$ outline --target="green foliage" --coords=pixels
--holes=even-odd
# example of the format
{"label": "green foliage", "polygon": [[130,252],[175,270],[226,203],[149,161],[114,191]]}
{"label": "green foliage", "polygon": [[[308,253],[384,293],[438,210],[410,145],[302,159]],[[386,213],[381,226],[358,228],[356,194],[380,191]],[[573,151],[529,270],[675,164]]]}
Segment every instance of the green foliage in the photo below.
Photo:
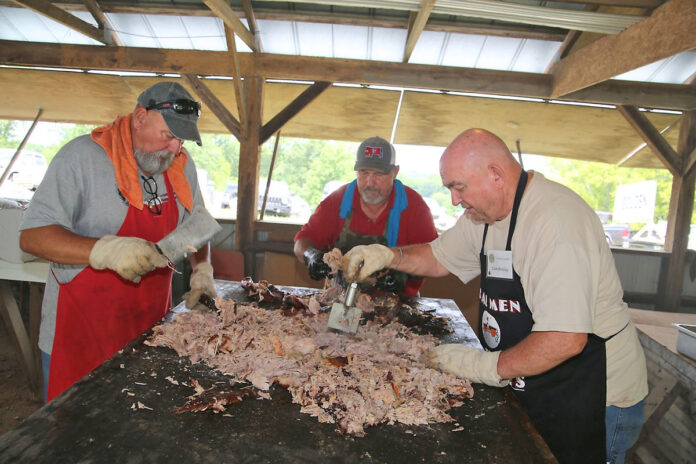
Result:
{"label": "green foliage", "polygon": [[232,177],[236,178],[237,176],[239,161],[239,143],[232,135],[201,134],[202,148],[192,142],[185,142],[186,148],[194,159],[197,168],[206,170],[215,184],[215,190],[223,191]]}
{"label": "green foliage", "polygon": [[14,136],[14,131],[17,125],[17,121],[4,120],[0,120],[0,148],[16,148],[20,140],[16,140]]}
{"label": "green foliage", "polygon": [[[555,158],[548,158],[546,176],[570,188],[580,195],[594,210],[613,212],[615,194],[617,186],[651,180],[657,180],[657,190],[654,221],[667,218],[671,193],[672,175],[665,169],[622,168],[617,166],[603,163],[579,161]],[[632,229],[636,230],[643,224],[633,224]]]}

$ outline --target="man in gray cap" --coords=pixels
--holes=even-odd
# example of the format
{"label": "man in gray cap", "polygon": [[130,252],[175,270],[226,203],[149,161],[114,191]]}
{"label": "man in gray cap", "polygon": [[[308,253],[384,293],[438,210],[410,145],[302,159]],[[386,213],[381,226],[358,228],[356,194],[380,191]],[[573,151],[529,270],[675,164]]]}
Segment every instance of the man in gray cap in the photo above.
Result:
{"label": "man in gray cap", "polygon": [[[153,245],[173,230],[196,208],[204,208],[193,161],[183,147],[184,139],[201,143],[197,125],[201,105],[177,82],[160,82],[144,90],[138,97],[134,111],[67,143],[53,159],[26,212],[21,228],[20,245],[25,251],[51,261],[44,295],[39,342],[44,370],[45,395],[47,401],[58,395],[164,316],[171,309],[172,297],[171,289],[172,271],[167,260]],[[207,245],[189,257],[193,268],[186,306],[193,306],[202,293],[215,296],[209,250]]]}
{"label": "man in gray cap", "polygon": [[[392,144],[380,137],[371,137],[362,142],[358,149],[354,168],[357,173],[357,179],[339,188],[322,201],[308,221],[295,236],[294,252],[298,259],[307,265],[311,279],[320,280],[328,275],[330,269],[323,261],[324,252],[338,247],[344,253],[357,245],[378,243],[392,247],[397,247],[414,244],[427,243],[438,236],[430,210],[419,194],[396,179],[399,169],[395,162],[395,150]],[[422,278],[391,270],[378,276],[375,287],[409,296],[416,296],[423,282]]]}

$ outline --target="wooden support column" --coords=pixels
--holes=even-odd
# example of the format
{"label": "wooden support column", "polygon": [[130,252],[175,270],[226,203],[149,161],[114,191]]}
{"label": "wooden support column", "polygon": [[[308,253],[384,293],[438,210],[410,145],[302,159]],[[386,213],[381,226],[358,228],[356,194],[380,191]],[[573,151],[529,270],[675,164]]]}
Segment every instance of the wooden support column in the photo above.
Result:
{"label": "wooden support column", "polygon": [[[668,219],[668,227],[665,242],[665,247],[671,254],[668,267],[664,300],[659,305],[660,310],[672,312],[679,312],[684,275],[685,257],[694,202],[694,193],[696,178],[696,170],[692,165],[691,169],[680,176],[675,174],[673,180]],[[696,111],[684,112],[680,126],[680,131],[677,150],[679,156],[685,161],[696,147]]]}
{"label": "wooden support column", "polygon": [[256,218],[256,213],[258,197],[258,182],[260,163],[260,138],[262,123],[262,104],[264,79],[254,77],[245,77],[244,82],[244,91],[246,98],[246,109],[247,117],[242,128],[242,137],[240,141],[240,154],[238,183],[237,216],[235,236],[235,249],[245,254],[245,271],[246,275],[252,275],[253,257],[248,255],[254,242],[254,222]]}

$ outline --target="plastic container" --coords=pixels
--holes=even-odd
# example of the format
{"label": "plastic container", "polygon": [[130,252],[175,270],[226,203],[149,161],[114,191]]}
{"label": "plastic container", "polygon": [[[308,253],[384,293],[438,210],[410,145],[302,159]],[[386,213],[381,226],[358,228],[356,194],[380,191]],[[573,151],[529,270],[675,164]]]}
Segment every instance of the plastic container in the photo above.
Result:
{"label": "plastic container", "polygon": [[674,324],[678,327],[677,348],[678,352],[692,359],[696,360],[696,325],[680,324]]}

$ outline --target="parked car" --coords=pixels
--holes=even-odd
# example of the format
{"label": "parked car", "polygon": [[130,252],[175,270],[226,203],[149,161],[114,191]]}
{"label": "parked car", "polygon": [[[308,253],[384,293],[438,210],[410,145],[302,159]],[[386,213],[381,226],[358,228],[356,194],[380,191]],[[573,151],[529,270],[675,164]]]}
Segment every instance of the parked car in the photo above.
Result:
{"label": "parked car", "polygon": [[326,183],[323,189],[322,194],[322,200],[324,199],[330,194],[339,188],[347,183],[348,182],[342,181],[338,181],[334,180]]}
{"label": "parked car", "polygon": [[[7,180],[13,182],[17,185],[30,190],[35,190],[41,182],[44,176],[48,166],[46,161],[43,155],[34,151],[23,150],[18,158],[13,165]],[[0,176],[4,173],[6,168],[16,151],[14,148],[0,148]]]}
{"label": "parked car", "polygon": [[452,227],[456,222],[456,218],[447,214],[445,208],[441,205],[435,200],[429,197],[425,197],[423,198],[430,211],[432,216],[437,230],[440,231],[446,230]]}
{"label": "parked car", "polygon": [[225,189],[222,196],[221,204],[221,208],[229,208],[236,203],[238,188],[238,184],[228,184]]}
{"label": "parked car", "polygon": [[601,211],[595,211],[602,223],[607,243],[611,246],[621,246],[623,247],[628,246],[630,237],[630,224],[612,224],[612,213]]}
{"label": "parked car", "polygon": [[[291,215],[292,205],[291,193],[288,186],[285,182],[272,180],[269,189],[265,210],[265,214],[272,214],[282,216],[287,216]],[[264,179],[259,179],[259,188],[257,210],[261,211],[267,181]]]}

